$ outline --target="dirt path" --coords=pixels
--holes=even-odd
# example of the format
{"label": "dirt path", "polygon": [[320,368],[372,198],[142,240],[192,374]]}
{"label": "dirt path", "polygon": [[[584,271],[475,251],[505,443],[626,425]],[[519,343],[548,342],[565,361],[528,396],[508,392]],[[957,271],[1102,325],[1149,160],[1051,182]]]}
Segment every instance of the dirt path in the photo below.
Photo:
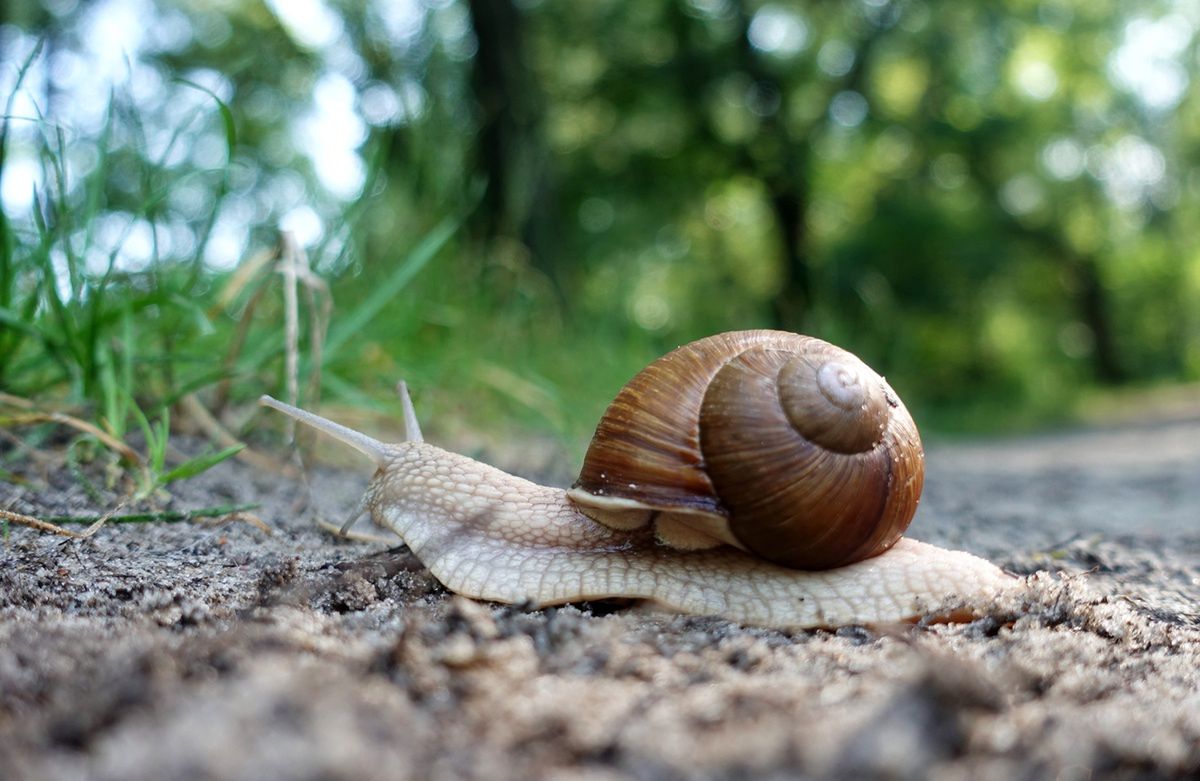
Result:
{"label": "dirt path", "polygon": [[[226,464],[175,492],[179,507],[259,500],[272,535],[242,522],[110,526],[83,543],[12,528],[0,551],[0,777],[8,779],[486,779],[865,778],[1184,778],[1200,768],[1200,419],[930,449],[926,497],[911,533],[926,541],[967,548],[1031,579],[1029,589],[971,624],[791,633],[744,629],[723,621],[657,615],[634,609],[526,611],[465,601],[446,594],[402,548],[336,541],[295,508],[299,485]],[[0,507],[34,514],[81,510],[91,504],[64,471],[53,469],[0,489]],[[322,511],[338,520],[366,481],[363,472],[315,474],[312,489]]]}

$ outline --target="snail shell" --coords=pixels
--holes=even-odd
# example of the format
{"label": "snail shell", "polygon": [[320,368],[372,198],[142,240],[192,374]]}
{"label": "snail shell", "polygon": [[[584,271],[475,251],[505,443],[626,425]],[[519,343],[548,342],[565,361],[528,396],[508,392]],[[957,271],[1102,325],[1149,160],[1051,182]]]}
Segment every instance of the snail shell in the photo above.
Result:
{"label": "snail shell", "polygon": [[586,515],[613,528],[630,529],[654,521],[670,543],[680,527],[694,533],[680,543],[688,547],[727,542],[785,567],[826,570],[881,554],[901,538],[916,510],[923,483],[923,449],[913,420],[888,383],[853,354],[819,339],[780,331],[756,330],[721,334],[687,344],[653,362],[623,388],[600,420],[576,484],[568,495]]}

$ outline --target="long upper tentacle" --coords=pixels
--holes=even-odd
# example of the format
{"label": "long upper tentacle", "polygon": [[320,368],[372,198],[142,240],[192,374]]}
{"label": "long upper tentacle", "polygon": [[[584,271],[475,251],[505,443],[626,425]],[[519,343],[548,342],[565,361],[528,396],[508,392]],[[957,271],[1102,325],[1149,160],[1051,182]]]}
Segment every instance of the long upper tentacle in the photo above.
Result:
{"label": "long upper tentacle", "polygon": [[270,407],[317,429],[354,448],[373,460],[378,465],[383,465],[387,460],[391,450],[388,445],[357,431],[307,411],[282,402],[267,395],[262,395],[259,400],[260,405]]}

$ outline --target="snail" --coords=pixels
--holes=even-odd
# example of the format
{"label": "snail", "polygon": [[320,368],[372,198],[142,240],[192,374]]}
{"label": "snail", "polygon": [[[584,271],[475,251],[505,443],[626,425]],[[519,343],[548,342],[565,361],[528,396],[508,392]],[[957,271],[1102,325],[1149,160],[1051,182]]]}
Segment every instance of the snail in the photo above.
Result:
{"label": "snail", "polygon": [[577,482],[570,490],[542,486],[423,442],[410,398],[401,382],[406,441],[390,445],[264,395],[261,402],[359,449],[378,467],[361,503],[378,525],[394,531],[442,584],[457,594],[495,602],[541,606],[606,598],[640,598],[681,613],[721,616],[744,624],[788,628],[887,623],[915,619],[948,603],[988,597],[1019,583],[988,561],[902,537],[917,507],[925,473],[922,445],[913,420],[888,383],[852,354],[820,339],[779,331],[756,330],[718,334],[683,346],[650,364],[622,389],[600,420]]}

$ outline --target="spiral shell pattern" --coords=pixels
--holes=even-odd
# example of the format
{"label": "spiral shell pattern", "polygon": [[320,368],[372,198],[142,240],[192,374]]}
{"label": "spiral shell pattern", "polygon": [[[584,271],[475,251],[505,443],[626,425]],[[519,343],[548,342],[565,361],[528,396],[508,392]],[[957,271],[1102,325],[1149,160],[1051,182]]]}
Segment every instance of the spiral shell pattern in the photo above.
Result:
{"label": "spiral shell pattern", "polygon": [[915,513],[923,482],[923,451],[914,422],[887,382],[849,352],[818,339],[780,331],[746,331],[721,334],[683,346],[648,366],[621,391],[599,423],[574,493],[626,501],[683,518],[708,514],[722,516],[737,543],[767,560],[799,569],[829,569],[880,554],[900,538]]}

